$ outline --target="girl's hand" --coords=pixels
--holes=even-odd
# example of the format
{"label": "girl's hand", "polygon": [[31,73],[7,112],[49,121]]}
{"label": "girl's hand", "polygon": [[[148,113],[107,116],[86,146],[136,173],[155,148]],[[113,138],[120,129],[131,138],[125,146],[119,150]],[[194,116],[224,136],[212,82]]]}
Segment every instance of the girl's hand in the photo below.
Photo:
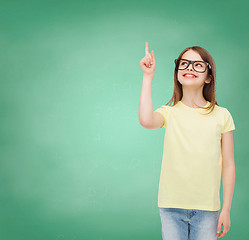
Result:
{"label": "girl's hand", "polygon": [[141,60],[139,64],[141,68],[144,75],[151,76],[153,77],[155,72],[155,58],[153,50],[152,50],[150,55],[149,50],[148,42],[146,42],[145,51],[145,57]]}
{"label": "girl's hand", "polygon": [[[219,216],[217,232],[216,237],[217,235],[219,239],[220,238],[226,235],[226,234],[229,230],[230,226],[230,212],[228,211],[222,210]],[[223,230],[221,233],[221,225],[223,225]]]}

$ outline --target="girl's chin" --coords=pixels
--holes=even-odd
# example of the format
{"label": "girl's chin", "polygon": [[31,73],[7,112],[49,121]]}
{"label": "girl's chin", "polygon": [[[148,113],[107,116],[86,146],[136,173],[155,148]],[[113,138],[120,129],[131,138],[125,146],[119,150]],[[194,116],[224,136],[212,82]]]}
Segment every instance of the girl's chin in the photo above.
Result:
{"label": "girl's chin", "polygon": [[196,80],[195,82],[192,78],[192,81],[191,79],[189,80],[181,80],[181,84],[191,85],[196,83]]}

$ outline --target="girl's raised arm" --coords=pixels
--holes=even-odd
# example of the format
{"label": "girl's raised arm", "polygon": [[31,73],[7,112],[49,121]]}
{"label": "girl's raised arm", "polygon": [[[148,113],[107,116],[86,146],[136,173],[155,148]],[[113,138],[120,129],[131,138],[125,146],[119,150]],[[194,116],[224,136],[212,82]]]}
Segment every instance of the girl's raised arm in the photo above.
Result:
{"label": "girl's raised arm", "polygon": [[148,129],[155,129],[159,128],[163,125],[164,121],[164,119],[161,115],[161,114],[153,112],[152,97],[151,89],[152,87],[152,83],[155,71],[155,58],[153,50],[149,54],[149,46],[147,42],[146,41],[145,52],[145,56],[140,62],[140,66],[142,70],[143,74],[143,82],[142,87],[139,104],[139,121],[142,126]]}

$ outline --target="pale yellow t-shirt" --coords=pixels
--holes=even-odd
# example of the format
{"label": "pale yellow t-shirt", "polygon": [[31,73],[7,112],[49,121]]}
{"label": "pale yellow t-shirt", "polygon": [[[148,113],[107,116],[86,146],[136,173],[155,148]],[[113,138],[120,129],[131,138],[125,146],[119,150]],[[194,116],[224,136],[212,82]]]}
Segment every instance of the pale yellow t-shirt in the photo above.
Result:
{"label": "pale yellow t-shirt", "polygon": [[[235,129],[234,121],[230,113],[226,108],[215,105],[214,110],[207,115],[200,114],[211,111],[198,108],[193,108],[186,105],[179,100],[175,106],[168,106],[164,105],[154,111],[161,114],[164,118],[164,122],[163,126],[165,130],[164,145],[159,186],[158,197],[158,207],[165,208],[175,208],[194,209],[216,211],[220,209],[220,196],[219,196],[222,165],[221,142],[221,134]],[[211,103],[208,100],[206,106]]]}

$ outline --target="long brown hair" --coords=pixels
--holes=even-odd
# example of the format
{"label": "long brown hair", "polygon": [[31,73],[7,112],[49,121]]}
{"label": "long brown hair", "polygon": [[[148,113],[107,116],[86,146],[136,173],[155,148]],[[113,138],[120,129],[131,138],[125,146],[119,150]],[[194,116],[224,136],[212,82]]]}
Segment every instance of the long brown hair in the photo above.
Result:
{"label": "long brown hair", "polygon": [[[202,107],[198,105],[197,106],[203,109],[207,110],[211,109],[210,113],[211,112],[212,112],[216,104],[217,105],[219,106],[216,100],[216,70],[215,63],[212,57],[209,53],[208,51],[201,47],[197,46],[192,46],[194,47],[189,47],[183,50],[177,59],[181,59],[182,55],[189,50],[192,50],[198,53],[204,61],[209,63],[211,65],[211,69],[207,68],[208,74],[211,78],[211,79],[210,83],[206,83],[203,87],[203,96],[206,100],[210,102],[210,105],[206,107]],[[181,100],[183,96],[182,86],[180,82],[177,79],[177,75],[178,71],[175,67],[174,74],[174,92],[172,97],[168,103],[165,105],[170,105],[173,101],[173,106],[177,104],[177,102]]]}

